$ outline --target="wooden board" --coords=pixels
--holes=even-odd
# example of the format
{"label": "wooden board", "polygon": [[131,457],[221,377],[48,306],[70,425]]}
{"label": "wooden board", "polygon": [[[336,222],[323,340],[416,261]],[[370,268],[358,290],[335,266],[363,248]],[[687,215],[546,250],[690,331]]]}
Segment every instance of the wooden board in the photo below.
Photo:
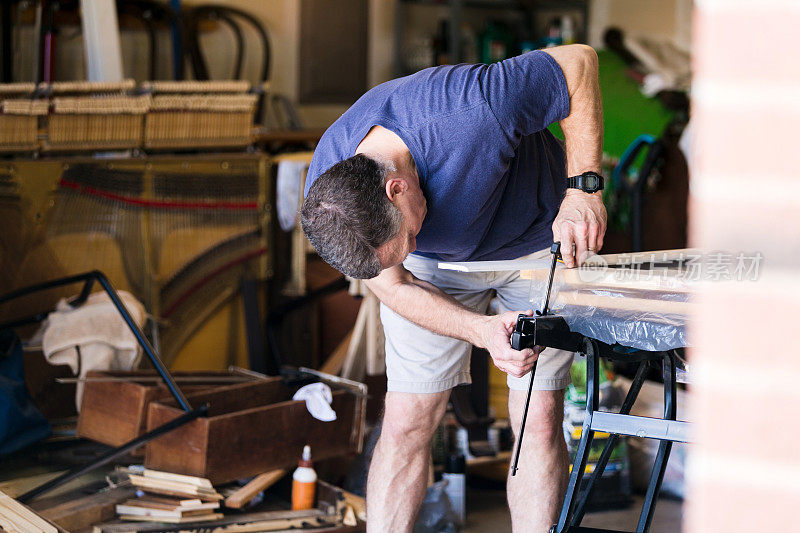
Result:
{"label": "wooden board", "polygon": [[[196,522],[198,528],[219,528],[232,525],[271,522],[283,520],[304,520],[309,521],[325,517],[324,513],[317,509],[301,511],[279,511],[243,514],[223,518],[210,523]],[[116,523],[112,524],[99,524],[94,527],[94,533],[133,533],[161,531],[165,529],[164,524],[156,523],[141,523],[137,524],[125,523]],[[185,523],[175,530],[191,529],[192,523]]]}
{"label": "wooden board", "polygon": [[44,517],[68,531],[73,531],[91,526],[94,524],[110,520],[116,516],[115,505],[135,496],[136,491],[133,487],[128,486],[124,487],[118,487],[94,494],[80,497],[41,509],[35,501],[33,507]]}
{"label": "wooden board", "polygon": [[[144,377],[151,378],[158,375],[153,371],[117,372],[101,372],[93,371],[88,373],[87,378],[101,378],[108,377],[129,379],[126,381],[86,381],[77,428],[78,436],[113,446],[119,446],[141,435],[146,431],[148,406],[151,402],[172,397],[162,383],[146,380],[137,382],[135,377]],[[208,383],[178,384],[185,395],[221,385],[210,380]],[[227,372],[176,372],[173,377],[195,378],[229,376]]]}
{"label": "wooden board", "polygon": [[[554,276],[554,287],[564,283],[570,289],[592,289],[607,288],[612,290],[629,289],[640,291],[655,291],[688,293],[692,291],[699,282],[686,273],[673,270],[661,270],[633,272],[615,269],[597,270],[571,269],[562,268],[557,270]],[[549,277],[549,270],[523,270],[519,273],[522,279],[530,279],[546,283]]]}
{"label": "wooden board", "polygon": [[[439,268],[464,272],[483,272],[506,271],[533,270],[544,269],[548,271],[553,260],[548,256],[541,259],[523,259],[496,261],[448,262],[439,262]],[[615,265],[630,264],[631,260],[635,258],[637,262],[660,261],[671,261],[702,254],[699,249],[678,249],[674,250],[665,250],[618,254],[594,255],[587,259],[586,264],[596,264]]]}
{"label": "wooden board", "polygon": [[0,526],[4,531],[26,533],[30,532],[53,533],[59,533],[60,529],[32,510],[4,493],[0,492]]}
{"label": "wooden board", "polygon": [[[364,414],[361,404],[364,400],[347,390],[334,389],[332,407],[337,414],[337,421],[322,422],[313,418],[308,412],[304,401],[290,401],[294,390],[284,386],[279,378],[270,378],[261,381],[217,388],[189,396],[189,402],[193,405],[209,404],[209,416],[195,420],[149,443],[146,449],[145,465],[149,468],[209,478],[215,485],[277,469],[294,467],[305,444],[310,444],[315,461],[357,451],[360,446],[360,430]],[[172,401],[151,403],[147,426],[154,428],[181,415],[181,410]]]}
{"label": "wooden board", "polygon": [[225,499],[225,506],[229,508],[234,508],[238,509],[243,507],[255,497],[259,493],[267,489],[281,479],[289,471],[284,469],[278,469],[258,475],[246,484]]}

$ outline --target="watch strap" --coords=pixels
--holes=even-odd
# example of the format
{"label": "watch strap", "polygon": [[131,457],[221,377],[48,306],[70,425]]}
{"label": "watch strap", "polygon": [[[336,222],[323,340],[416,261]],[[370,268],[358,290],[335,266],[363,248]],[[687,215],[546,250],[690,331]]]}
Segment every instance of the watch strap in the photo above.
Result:
{"label": "watch strap", "polygon": [[576,188],[588,193],[592,193],[603,190],[604,186],[604,179],[602,175],[592,171],[588,171],[576,176],[567,177],[567,188]]}

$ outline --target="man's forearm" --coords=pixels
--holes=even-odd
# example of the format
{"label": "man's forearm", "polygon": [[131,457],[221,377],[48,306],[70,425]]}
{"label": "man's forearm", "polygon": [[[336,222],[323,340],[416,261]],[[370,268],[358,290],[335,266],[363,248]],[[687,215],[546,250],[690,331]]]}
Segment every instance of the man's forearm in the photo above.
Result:
{"label": "man's forearm", "polygon": [[391,283],[368,281],[367,285],[383,303],[408,320],[437,334],[461,339],[483,348],[482,328],[487,317],[465,306],[433,285],[415,278],[410,273]]}
{"label": "man's forearm", "polygon": [[[565,137],[567,176],[575,176],[588,171],[601,172],[603,127],[602,118],[602,104],[598,79],[598,59],[593,49],[584,45],[571,45],[544,50],[556,60],[563,71],[570,99],[570,114],[559,122]],[[562,243],[561,250],[565,264],[569,267],[580,265],[591,254],[602,248],[607,218],[601,191],[590,193],[577,189],[568,189],[553,223],[553,239]]]}
{"label": "man's forearm", "polygon": [[567,176],[573,176],[588,171],[600,172],[602,160],[603,119],[602,104],[598,78],[598,59],[593,49],[584,45],[571,45],[543,50],[554,58],[561,68],[564,74],[570,99],[570,114],[559,123],[564,134],[566,147]]}

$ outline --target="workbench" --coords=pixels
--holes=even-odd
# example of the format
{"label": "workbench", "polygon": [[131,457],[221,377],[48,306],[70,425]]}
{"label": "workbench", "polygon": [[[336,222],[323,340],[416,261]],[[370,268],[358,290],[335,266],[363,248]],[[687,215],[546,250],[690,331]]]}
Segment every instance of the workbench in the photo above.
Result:
{"label": "workbench", "polygon": [[[548,281],[547,260],[467,263],[440,263],[440,268],[465,271],[521,270],[521,277],[532,279],[531,298],[533,302],[546,293],[545,302],[537,316],[520,316],[510,342],[515,349],[536,346],[549,347],[578,353],[585,358],[587,387],[586,410],[581,434],[558,521],[550,533],[619,533],[614,531],[580,526],[592,490],[602,475],[620,436],[633,436],[660,440],[636,532],[643,533],[649,530],[673,442],[689,442],[689,423],[677,420],[677,370],[684,366],[682,354],[686,343],[685,328],[691,308],[690,294],[696,280],[685,268],[686,261],[701,254],[693,250],[672,250],[639,254],[639,260],[631,261],[631,255],[597,256],[588,262],[599,267],[594,269],[555,269],[554,261]],[[599,411],[600,358],[637,365],[635,376],[618,413]],[[630,412],[649,370],[654,366],[662,370],[664,394],[664,413],[661,419],[633,416]],[[585,489],[580,491],[593,439],[597,431],[610,434],[605,446]]]}

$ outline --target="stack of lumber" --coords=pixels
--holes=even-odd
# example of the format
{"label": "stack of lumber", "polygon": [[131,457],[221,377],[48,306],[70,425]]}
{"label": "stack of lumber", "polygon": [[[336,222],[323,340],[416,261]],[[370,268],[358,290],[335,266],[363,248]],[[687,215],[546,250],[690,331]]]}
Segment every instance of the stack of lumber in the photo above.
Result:
{"label": "stack of lumber", "polygon": [[145,469],[141,475],[130,474],[130,480],[133,486],[143,493],[140,497],[128,500],[116,506],[117,513],[123,520],[153,521],[175,523],[215,520],[223,516],[215,511],[219,508],[222,497],[213,487],[209,480],[203,478]]}
{"label": "stack of lumber", "polygon": [[219,502],[205,502],[199,499],[183,499],[171,497],[161,497],[150,495],[145,495],[138,498],[128,500],[116,506],[117,513],[121,519],[130,520],[153,521],[175,523],[193,521],[214,520],[220,518],[221,514],[215,512],[219,507]]}
{"label": "stack of lumber", "polygon": [[0,530],[8,532],[18,532],[22,533],[35,532],[58,533],[60,530],[54,525],[21,503],[0,491]]}

